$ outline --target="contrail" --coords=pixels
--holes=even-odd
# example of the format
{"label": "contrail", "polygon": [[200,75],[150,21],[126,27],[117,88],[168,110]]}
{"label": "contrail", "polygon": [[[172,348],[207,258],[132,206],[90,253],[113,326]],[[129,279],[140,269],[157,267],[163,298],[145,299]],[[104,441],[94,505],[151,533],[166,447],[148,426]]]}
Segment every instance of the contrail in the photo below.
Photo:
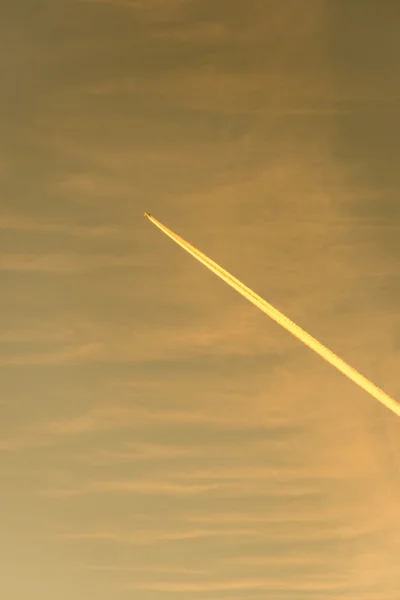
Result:
{"label": "contrail", "polygon": [[163,225],[148,213],[144,213],[149,220],[174,241],[244,297],[296,337],[364,390],[398,416],[400,416],[400,404],[383,391],[304,330],[246,286],[216,263],[192,245]]}

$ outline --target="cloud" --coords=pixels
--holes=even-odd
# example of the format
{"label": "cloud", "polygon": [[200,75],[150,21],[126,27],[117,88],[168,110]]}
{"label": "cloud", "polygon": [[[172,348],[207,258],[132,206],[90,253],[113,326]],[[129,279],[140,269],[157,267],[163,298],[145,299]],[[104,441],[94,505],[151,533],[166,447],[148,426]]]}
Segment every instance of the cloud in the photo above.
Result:
{"label": "cloud", "polygon": [[[249,419],[244,420],[240,412],[236,414],[226,409],[219,413],[196,410],[184,410],[171,407],[168,411],[124,404],[103,405],[92,407],[74,416],[40,421],[34,425],[24,422],[23,431],[11,433],[9,429],[0,446],[5,450],[23,450],[28,448],[52,445],[56,445],[69,439],[78,441],[86,435],[112,431],[135,430],[158,427],[166,429],[173,426],[184,429],[191,426],[226,431],[236,431],[245,428],[261,429],[259,415],[255,414]],[[78,458],[80,462],[85,462],[94,465],[112,465],[141,460],[172,460],[185,457],[204,457],[215,452],[221,452],[219,444],[205,446],[187,445],[183,446],[175,445],[125,443],[116,450],[99,449]],[[272,417],[270,423],[271,428],[282,423],[281,419]],[[231,455],[244,455],[234,444]],[[20,364],[40,364],[28,361]],[[265,425],[268,432],[268,418],[266,418]],[[48,364],[57,364],[57,357],[54,357],[54,363]]]}
{"label": "cloud", "polygon": [[21,366],[26,365],[41,365],[46,366],[74,363],[94,359],[98,353],[100,345],[96,343],[83,343],[85,344],[74,345],[70,344],[67,348],[60,350],[57,349],[46,352],[35,351],[28,354],[20,353],[8,353],[0,354],[0,364],[5,365]]}
{"label": "cloud", "polygon": [[[63,10],[36,11],[39,46],[23,27],[16,66],[35,66],[15,107],[17,130],[11,137],[4,176],[12,195],[0,216],[6,251],[3,256],[0,336],[4,386],[0,445],[6,507],[5,555],[43,543],[45,558],[61,556],[64,575],[71,577],[71,564],[94,566],[72,597],[125,597],[124,582],[143,595],[247,597],[294,595],[367,600],[397,599],[400,546],[400,482],[398,422],[356,388],[166,241],[141,216],[146,209],[200,248],[395,397],[399,397],[396,280],[395,218],[396,182],[388,164],[398,153],[379,117],[393,124],[393,80],[381,60],[378,86],[379,43],[367,46],[368,22],[357,23],[357,10],[340,8],[353,19],[336,21],[324,2],[288,0],[282,3],[153,0],[105,2],[65,3]],[[363,58],[370,47],[372,77],[355,77],[348,67]],[[362,29],[362,42],[346,39],[355,28]],[[89,580],[99,585],[98,594],[85,587]],[[167,567],[181,561],[182,571]]]}
{"label": "cloud", "polygon": [[[266,50],[277,43],[281,38],[281,31],[290,31],[290,39],[286,40],[285,47],[280,46],[280,57],[282,69],[286,66],[282,56],[287,59],[290,52],[300,41],[310,44],[319,42],[319,34],[324,17],[323,11],[318,0],[312,0],[307,11],[303,10],[294,0],[289,0],[278,7],[271,5],[258,5],[254,2],[249,2],[245,14],[241,11],[239,2],[231,2],[231,12],[215,10],[215,4],[204,0],[200,3],[185,4],[194,11],[202,12],[203,18],[195,19],[185,19],[183,11],[181,21],[171,23],[168,27],[152,32],[152,37],[175,42],[186,43],[192,47],[199,45],[203,46],[203,51],[210,46],[219,47],[225,45],[231,48],[231,44],[235,42],[235,47],[243,49],[245,45],[253,48],[261,43]],[[264,58],[267,65],[271,59],[269,52]],[[201,5],[203,10],[199,10]]]}
{"label": "cloud", "polygon": [[[95,239],[113,236],[119,233],[118,229],[107,225],[103,225],[93,226],[83,225],[73,221],[53,221],[48,218],[44,219],[39,218],[26,212],[19,212],[3,208],[0,213],[0,229],[5,231],[24,232],[32,232],[40,234],[53,233],[58,233],[64,235],[82,237],[91,239]],[[61,189],[64,186],[69,187],[63,182],[58,183]]]}
{"label": "cloud", "polygon": [[143,481],[137,480],[110,480],[104,481],[90,482],[81,489],[76,490],[76,493],[103,494],[142,494],[151,495],[155,494],[179,496],[205,493],[214,490],[218,488],[218,484],[210,483],[199,484],[183,483],[165,480],[156,481],[156,480]]}
{"label": "cloud", "polygon": [[46,428],[49,433],[60,435],[77,435],[88,432],[99,431],[118,428],[131,427],[138,428],[146,424],[154,424],[158,422],[162,423],[166,425],[177,424],[185,425],[203,423],[209,423],[211,419],[205,415],[198,411],[152,410],[150,408],[120,405],[113,405],[111,406],[100,406],[89,409],[86,413],[81,416],[51,422],[46,424]]}
{"label": "cloud", "polygon": [[184,6],[187,0],[78,0],[79,2],[89,4],[104,4],[112,7],[128,9],[135,11],[140,12],[140,18],[147,19],[154,21],[160,21],[169,20],[181,6]]}
{"label": "cloud", "polygon": [[76,333],[73,327],[69,327],[68,325],[49,321],[45,322],[40,320],[26,319],[26,321],[21,323],[19,329],[14,328],[4,329],[0,332],[0,343],[11,343],[16,344],[21,343],[35,343],[39,344],[43,343],[53,342],[57,343],[62,342],[70,342]]}
{"label": "cloud", "polygon": [[343,557],[332,555],[327,556],[327,553],[322,552],[318,553],[304,551],[297,553],[298,549],[292,554],[285,547],[285,553],[280,555],[278,553],[262,555],[258,554],[249,556],[244,555],[235,557],[230,557],[222,560],[222,563],[228,568],[236,569],[251,568],[287,568],[299,566],[305,568],[319,568],[327,566],[327,561],[331,565],[342,562]]}
{"label": "cloud", "polygon": [[[59,196],[66,197],[73,195],[78,204],[85,204],[92,206],[95,200],[103,199],[108,200],[110,196],[124,196],[132,194],[132,187],[128,182],[124,182],[117,178],[107,177],[104,173],[92,172],[88,169],[86,171],[72,172],[66,174],[61,178],[51,184],[51,189]],[[97,227],[82,227],[83,231],[87,230],[88,234],[99,235],[122,235],[127,232],[120,228],[104,225]]]}
{"label": "cloud", "polygon": [[199,592],[240,591],[254,590],[305,591],[313,592],[316,591],[343,591],[351,589],[353,587],[347,583],[345,576],[342,576],[341,581],[337,577],[334,581],[327,577],[325,579],[321,577],[319,582],[317,576],[304,576],[291,581],[286,578],[265,578],[231,579],[223,581],[205,582],[190,583],[184,582],[172,582],[168,581],[162,582],[133,583],[124,587],[128,589],[143,589],[164,592]]}
{"label": "cloud", "polygon": [[54,276],[62,276],[69,273],[78,273],[87,272],[97,268],[108,269],[119,267],[131,267],[138,264],[138,260],[136,256],[124,256],[90,255],[71,253],[65,254],[24,254],[8,253],[3,255],[0,259],[0,270],[7,271],[37,272],[50,273]]}
{"label": "cloud", "polygon": [[[75,96],[115,96],[126,94],[138,97],[150,97],[152,106],[164,105],[164,109],[177,108],[194,111],[210,111],[226,116],[232,115],[243,116],[274,116],[335,115],[349,111],[346,107],[338,108],[336,95],[328,77],[322,78],[316,83],[312,74],[302,73],[288,77],[277,69],[268,74],[268,78],[262,79],[259,72],[231,72],[209,66],[181,70],[167,74],[159,73],[155,78],[137,79],[130,76],[85,85],[67,92]],[[159,153],[162,148],[162,139],[157,145],[155,158],[160,157]],[[146,151],[141,159],[150,159]],[[163,160],[170,160],[163,154]],[[214,153],[218,149],[210,149]]]}
{"label": "cloud", "polygon": [[379,530],[370,526],[346,527],[338,521],[337,527],[313,521],[310,513],[308,522],[299,522],[289,516],[285,528],[283,518],[280,524],[272,519],[268,523],[253,523],[253,527],[244,527],[237,523],[232,523],[221,527],[216,524],[212,527],[182,528],[182,521],[171,524],[171,529],[165,528],[165,523],[157,529],[145,529],[141,521],[137,529],[121,531],[116,529],[107,531],[103,530],[76,532],[64,532],[57,535],[57,539],[72,542],[76,541],[91,542],[102,542],[121,545],[135,545],[179,542],[183,543],[210,538],[237,538],[238,542],[244,544],[245,540],[262,543],[267,540],[271,544],[292,543],[294,548],[280,557],[275,554],[271,557],[258,555],[252,556],[241,555],[228,558],[221,558],[216,566],[243,568],[267,566],[268,562],[272,566],[282,564],[287,560],[291,565],[311,563],[314,555],[298,555],[299,548],[303,543],[345,541],[359,542],[363,544],[364,540],[374,532]]}
{"label": "cloud", "polygon": [[148,461],[168,461],[181,458],[203,458],[210,453],[210,449],[188,445],[182,445],[142,443],[130,443],[124,445],[120,450],[100,450],[82,459],[91,464],[106,465],[120,464],[125,462]]}
{"label": "cloud", "polygon": [[250,538],[262,536],[257,530],[241,528],[223,529],[214,528],[210,529],[205,528],[180,530],[178,527],[170,530],[145,530],[139,529],[131,533],[113,532],[102,531],[81,533],[66,533],[58,535],[58,539],[69,541],[84,541],[89,542],[94,541],[111,542],[111,543],[132,545],[155,544],[180,541],[182,542],[201,539],[225,537]]}
{"label": "cloud", "polygon": [[128,572],[142,573],[149,572],[153,574],[180,575],[201,575],[205,574],[205,571],[201,569],[176,566],[161,566],[152,564],[148,565],[141,564],[139,565],[122,565],[94,564],[92,565],[85,565],[79,568],[83,570],[105,572],[119,572],[121,573]]}

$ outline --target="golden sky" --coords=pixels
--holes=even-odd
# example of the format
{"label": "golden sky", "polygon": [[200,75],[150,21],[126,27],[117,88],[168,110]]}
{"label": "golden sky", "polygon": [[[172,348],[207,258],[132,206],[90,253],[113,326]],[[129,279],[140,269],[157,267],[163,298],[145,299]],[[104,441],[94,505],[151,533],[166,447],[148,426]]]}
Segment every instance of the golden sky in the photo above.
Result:
{"label": "golden sky", "polygon": [[8,600],[130,600],[265,600],[398,600],[400,587],[400,420],[199,265],[142,217],[145,210],[200,249],[400,401],[400,289],[399,278],[400,232],[399,5],[388,0],[129,0],[6,0],[1,21],[0,252],[0,392],[0,595]]}

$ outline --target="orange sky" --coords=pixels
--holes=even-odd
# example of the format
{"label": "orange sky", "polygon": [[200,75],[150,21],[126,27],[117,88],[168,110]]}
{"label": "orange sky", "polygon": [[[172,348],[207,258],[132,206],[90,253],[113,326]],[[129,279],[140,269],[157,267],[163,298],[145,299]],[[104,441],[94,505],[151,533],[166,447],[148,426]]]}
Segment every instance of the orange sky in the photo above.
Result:
{"label": "orange sky", "polygon": [[400,204],[399,35],[400,6],[383,1],[298,0],[60,0],[56,3],[9,1],[0,25],[2,48],[1,139],[0,143],[1,231],[0,359],[2,370],[0,405],[0,562],[0,595],[8,600],[33,599],[244,600],[398,600],[400,540],[400,421],[195,262],[142,218],[145,210],[205,252],[399,401],[400,316],[399,309]]}

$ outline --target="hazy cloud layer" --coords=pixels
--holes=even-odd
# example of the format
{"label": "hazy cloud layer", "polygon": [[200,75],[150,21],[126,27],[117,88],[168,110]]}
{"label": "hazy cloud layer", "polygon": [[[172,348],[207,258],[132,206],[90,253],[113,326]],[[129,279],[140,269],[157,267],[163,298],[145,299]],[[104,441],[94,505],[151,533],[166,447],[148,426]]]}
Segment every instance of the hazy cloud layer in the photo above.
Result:
{"label": "hazy cloud layer", "polygon": [[399,169],[399,64],[398,8],[394,3],[323,0],[278,2],[194,0],[85,0],[29,3],[23,0],[8,5],[0,30],[6,50],[0,59],[3,76],[0,163],[2,253],[0,257],[0,363],[2,370],[0,437],[1,498],[0,591],[5,598],[117,599],[203,598],[261,600],[266,594],[280,600],[397,600],[399,587],[400,507],[399,420],[202,268],[142,217],[145,210],[193,243],[393,396],[400,400]]}

